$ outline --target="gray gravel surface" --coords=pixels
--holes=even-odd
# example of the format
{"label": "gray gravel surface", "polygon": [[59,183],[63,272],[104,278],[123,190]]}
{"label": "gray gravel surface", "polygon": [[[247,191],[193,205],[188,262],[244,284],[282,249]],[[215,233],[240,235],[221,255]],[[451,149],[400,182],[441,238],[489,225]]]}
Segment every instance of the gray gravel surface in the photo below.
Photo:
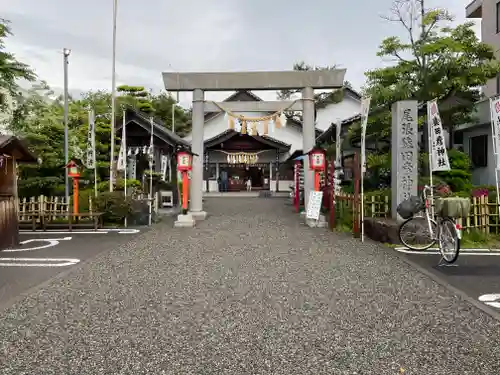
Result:
{"label": "gray gravel surface", "polygon": [[500,374],[500,348],[499,323],[404,263],[390,251],[375,244],[363,244],[346,236],[304,226],[280,199],[235,199],[214,198],[206,201],[206,209],[212,215],[194,229],[172,229],[172,222],[167,222],[119,247],[73,269],[0,313],[0,374],[372,374],[389,375],[398,373],[426,375],[455,374]]}

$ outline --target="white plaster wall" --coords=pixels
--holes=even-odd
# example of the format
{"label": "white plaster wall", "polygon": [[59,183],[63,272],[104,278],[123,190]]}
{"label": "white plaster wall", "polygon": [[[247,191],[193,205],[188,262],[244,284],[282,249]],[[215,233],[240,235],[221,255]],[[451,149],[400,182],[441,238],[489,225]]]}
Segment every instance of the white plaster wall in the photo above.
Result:
{"label": "white plaster wall", "polygon": [[[361,102],[346,94],[344,100],[339,103],[331,104],[324,108],[318,109],[316,120],[316,128],[324,132],[336,119],[344,120],[360,113],[361,109]],[[288,126],[271,132],[271,127],[269,136],[283,142],[291,145],[290,153],[302,148],[302,130],[300,126],[292,125]],[[204,140],[212,138],[227,130],[228,128],[228,119],[223,113],[207,121],[204,127]],[[256,117],[265,116],[267,113],[259,112],[241,112],[240,114],[250,117]],[[189,133],[184,139],[191,142],[193,134]]]}
{"label": "white plaster wall", "polygon": [[472,171],[472,181],[474,185],[496,185],[495,174],[495,162],[493,150],[492,137],[492,133],[490,125],[482,125],[484,126],[479,126],[466,131],[464,131],[463,142],[464,152],[468,154],[470,153],[469,144],[470,138],[475,136],[484,135],[488,135],[487,152],[488,157],[487,160],[487,166],[480,168],[474,168]]}
{"label": "white plaster wall", "polygon": [[322,131],[327,130],[333,122],[334,122],[338,119],[343,120],[355,116],[361,112],[361,102],[355,99],[348,95],[345,95],[343,102],[328,105],[324,108],[322,108],[317,111],[316,124],[316,128]]}
{"label": "white plaster wall", "polygon": [[[271,125],[269,128],[269,132],[268,136],[285,143],[291,145],[290,151],[292,154],[295,150],[302,149],[302,130],[300,126],[288,124],[290,125],[275,130]],[[204,128],[204,139],[206,140],[215,137],[228,129],[228,120],[224,115],[220,115],[206,122]],[[240,113],[241,114],[250,117],[256,117],[265,116],[266,114],[261,112],[245,113]],[[192,134],[190,134],[183,138],[191,143],[192,138]]]}

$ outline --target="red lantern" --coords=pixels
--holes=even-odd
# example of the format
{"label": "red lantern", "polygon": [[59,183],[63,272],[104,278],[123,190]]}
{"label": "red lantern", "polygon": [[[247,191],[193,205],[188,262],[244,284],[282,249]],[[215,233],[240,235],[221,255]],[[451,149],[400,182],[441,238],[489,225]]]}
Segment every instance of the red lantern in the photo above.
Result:
{"label": "red lantern", "polygon": [[325,169],[326,161],[326,157],[325,152],[323,149],[315,148],[308,153],[309,155],[309,165],[310,169],[317,172],[324,171]]}
{"label": "red lantern", "polygon": [[66,166],[66,167],[68,170],[68,177],[77,178],[79,178],[80,177],[79,168],[77,164],[72,159]]}
{"label": "red lantern", "polygon": [[177,169],[182,172],[186,172],[192,170],[192,156],[190,153],[183,151],[177,153]]}

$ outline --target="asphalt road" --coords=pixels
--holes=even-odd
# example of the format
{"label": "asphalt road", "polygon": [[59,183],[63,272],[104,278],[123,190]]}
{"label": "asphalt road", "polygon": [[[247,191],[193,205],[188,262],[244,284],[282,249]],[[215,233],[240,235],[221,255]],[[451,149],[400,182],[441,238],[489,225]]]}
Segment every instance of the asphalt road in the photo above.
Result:
{"label": "asphalt road", "polygon": [[[475,300],[479,301],[481,296],[489,294],[498,294],[500,299],[500,253],[494,253],[497,255],[466,255],[460,256],[456,263],[450,266],[438,266],[440,255],[432,255],[404,254],[404,256],[416,263],[423,268],[437,276],[450,285],[464,292]],[[500,304],[490,304],[488,305],[500,313]],[[465,248],[462,252],[468,252]]]}
{"label": "asphalt road", "polygon": [[[75,232],[61,234],[48,232],[44,233],[21,233],[21,242],[29,241],[14,250],[0,252],[0,308],[4,305],[9,304],[14,298],[49,279],[104,251],[112,249],[131,240],[136,234],[121,234],[112,231],[108,233],[82,234]],[[50,245],[49,241],[30,241],[40,239],[62,239],[66,237],[67,239],[58,241],[57,245],[40,249],[36,248]]]}

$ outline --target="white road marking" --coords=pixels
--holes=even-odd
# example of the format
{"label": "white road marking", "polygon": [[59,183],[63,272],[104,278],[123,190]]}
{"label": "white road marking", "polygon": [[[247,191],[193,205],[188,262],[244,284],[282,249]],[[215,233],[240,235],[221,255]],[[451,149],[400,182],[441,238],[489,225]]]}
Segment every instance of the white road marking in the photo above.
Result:
{"label": "white road marking", "polygon": [[[481,255],[494,256],[500,256],[500,249],[460,249],[460,256],[477,256]],[[435,249],[421,250],[422,251],[415,250],[411,250],[405,247],[396,247],[395,250],[399,252],[407,254],[428,255],[438,255],[440,254],[439,250]]]}
{"label": "white road marking", "polygon": [[140,232],[140,229],[128,228],[115,228],[117,229],[111,228],[113,229],[99,229],[96,231],[89,231],[81,230],[83,231],[75,230],[70,231],[68,230],[63,231],[59,230],[45,230],[47,231],[39,230],[34,231],[26,230],[21,230],[19,234],[37,234],[41,233],[54,234],[70,234],[68,233],[75,234],[105,234],[113,232],[120,234],[136,234]]}
{"label": "white road marking", "polygon": [[[7,267],[60,267],[73,265],[79,263],[80,259],[70,258],[0,258],[0,266]],[[16,249],[7,249],[2,252],[21,252],[38,250],[58,245],[62,241],[70,241],[73,237],[62,237],[64,238],[43,239],[39,238],[29,239],[21,242],[22,245],[34,242],[47,242],[47,244],[36,247]]]}
{"label": "white road marking", "polygon": [[34,238],[36,239],[31,239],[20,242],[21,246],[22,245],[34,242],[47,242],[47,244],[35,247],[27,248],[13,249],[9,249],[2,251],[5,252],[20,252],[37,250],[55,246],[59,244],[59,241],[68,241],[72,239],[72,237],[64,237],[64,238],[42,239]]}
{"label": "white road marking", "polygon": [[[60,267],[74,265],[80,262],[80,259],[68,258],[0,258],[0,266],[7,267]],[[4,261],[8,261],[10,263],[4,263]],[[20,262],[29,262],[27,263],[18,263]],[[52,261],[54,263],[48,263]]]}
{"label": "white road marking", "polygon": [[500,294],[484,294],[486,295],[482,295],[477,299],[482,302],[483,302],[487,305],[500,309]]}

